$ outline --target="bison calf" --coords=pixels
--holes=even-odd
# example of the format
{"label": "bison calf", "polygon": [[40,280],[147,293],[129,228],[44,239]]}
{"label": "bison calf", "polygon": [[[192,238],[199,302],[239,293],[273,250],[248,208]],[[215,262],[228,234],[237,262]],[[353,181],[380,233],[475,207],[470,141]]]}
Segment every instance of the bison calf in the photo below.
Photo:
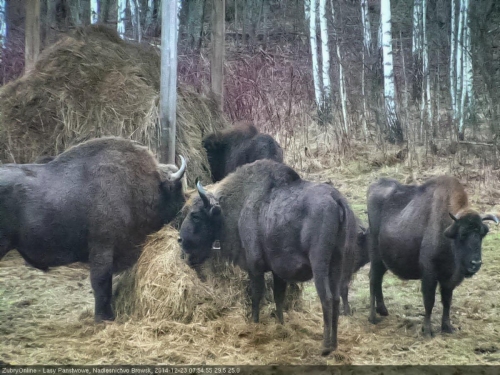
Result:
{"label": "bison calf", "polygon": [[223,131],[207,135],[203,140],[202,144],[206,151],[211,171],[213,182],[218,182],[238,167],[262,159],[268,159],[283,163],[283,150],[275,140],[270,135],[259,133],[257,129],[252,124],[244,123]]}
{"label": "bison calf", "polygon": [[382,279],[388,269],[402,279],[421,279],[425,313],[423,331],[425,336],[432,336],[431,323],[430,319],[435,300],[436,287],[439,282],[443,308],[441,330],[450,334],[454,329],[450,322],[450,308],[453,290],[466,278],[473,276],[480,268],[482,240],[489,230],[482,220],[493,220],[498,223],[498,218],[493,215],[482,215],[469,208],[467,195],[463,187],[455,177],[441,176],[429,180],[421,186],[403,185],[392,179],[381,179],[368,188],[368,216],[371,235],[370,306],[370,322],[376,323],[376,311],[381,315],[388,315],[383,299],[382,288]]}
{"label": "bison calf", "polygon": [[95,321],[112,320],[114,316],[111,306],[112,274],[134,265],[140,254],[142,243],[148,234],[156,231],[173,219],[184,203],[181,180],[186,167],[184,158],[180,170],[171,165],[159,165],[147,148],[129,140],[118,138],[102,138],[85,142],[69,149],[46,164],[8,164],[0,166],[0,260],[10,249],[17,249],[26,262],[39,269],[79,262],[90,262],[90,278],[95,297]]}
{"label": "bison calf", "polygon": [[188,255],[188,263],[196,270],[211,254],[212,246],[216,239],[220,241],[220,254],[248,272],[251,284],[253,322],[259,322],[259,305],[264,289],[264,274],[272,271],[274,279],[274,294],[279,322],[283,323],[283,302],[288,282],[301,282],[313,279],[322,304],[324,323],[324,356],[337,348],[337,327],[339,312],[340,289],[345,249],[353,245],[348,240],[356,237],[356,219],[343,196],[332,186],[302,180],[296,172],[286,165],[269,160],[260,160],[239,168],[216,185],[213,193],[209,193],[198,183],[199,196],[194,199],[180,230],[180,238],[183,251]]}

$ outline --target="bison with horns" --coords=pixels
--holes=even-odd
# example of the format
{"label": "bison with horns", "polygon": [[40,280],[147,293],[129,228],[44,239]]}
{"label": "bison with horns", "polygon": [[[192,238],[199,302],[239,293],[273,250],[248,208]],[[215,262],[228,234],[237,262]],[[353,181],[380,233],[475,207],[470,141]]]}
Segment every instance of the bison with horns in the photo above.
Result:
{"label": "bison with horns", "polygon": [[346,256],[357,243],[357,221],[346,200],[332,185],[303,181],[291,167],[269,160],[260,160],[241,167],[214,186],[213,193],[206,192],[201,183],[197,183],[198,196],[194,197],[180,229],[180,241],[183,250],[187,255],[189,265],[196,270],[210,257],[214,242],[220,240],[220,255],[247,271],[250,279],[252,299],[252,317],[254,322],[259,322],[259,305],[264,289],[264,274],[271,270],[274,280],[274,295],[278,320],[283,324],[283,302],[288,282],[301,282],[313,279],[322,304],[324,320],[324,347],[322,353],[326,355],[336,348],[341,279],[343,268],[353,270],[355,258]]}
{"label": "bison with horns", "polygon": [[257,160],[266,159],[274,160],[281,163],[283,162],[283,151],[279,144],[268,134],[259,133],[256,127],[250,123],[246,122],[241,122],[230,129],[210,134],[204,137],[202,144],[206,151],[209,164],[212,176],[213,182],[218,182],[238,167],[245,164],[253,162]]}
{"label": "bison with horns", "polygon": [[0,166],[0,260],[10,249],[17,249],[27,263],[42,270],[75,262],[89,262],[91,283],[95,298],[95,321],[112,320],[114,316],[111,305],[112,289],[112,274],[129,267],[137,261],[141,251],[141,245],[147,235],[158,230],[174,218],[185,202],[181,180],[187,166],[183,158],[180,169],[172,165],[159,165],[148,149],[132,141],[120,138],[109,137],[87,141],[71,148],[44,164],[8,164]]}
{"label": "bison with horns", "polygon": [[473,276],[481,267],[481,252],[482,240],[488,232],[488,228],[482,221],[492,220],[498,223],[498,218],[493,215],[481,215],[468,207],[468,197],[463,187],[455,177],[441,176],[430,179],[422,185],[403,185],[392,179],[381,179],[368,188],[368,215],[371,234],[370,309],[370,322],[377,323],[376,312],[384,316],[388,315],[382,292],[382,279],[388,269],[402,279],[421,279],[425,313],[423,331],[425,336],[432,336],[431,323],[430,319],[435,300],[436,287],[439,282],[443,308],[441,330],[449,334],[455,330],[450,322],[450,308],[453,290],[466,278]]}

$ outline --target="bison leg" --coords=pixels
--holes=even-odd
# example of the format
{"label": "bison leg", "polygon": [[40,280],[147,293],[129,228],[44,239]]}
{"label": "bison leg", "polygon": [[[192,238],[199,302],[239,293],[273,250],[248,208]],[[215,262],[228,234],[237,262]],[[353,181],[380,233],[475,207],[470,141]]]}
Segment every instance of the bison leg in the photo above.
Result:
{"label": "bison leg", "polygon": [[452,299],[453,289],[451,288],[446,288],[441,286],[440,290],[441,294],[441,298],[443,307],[442,324],[441,328],[443,333],[453,333],[455,330],[450,321],[450,308]]}
{"label": "bison leg", "polygon": [[424,274],[422,280],[422,289],[425,311],[424,323],[422,330],[425,337],[432,337],[433,335],[431,324],[431,316],[435,301],[435,296],[437,281],[433,276],[428,274]]}
{"label": "bison leg", "polygon": [[374,324],[378,323],[376,316],[376,312],[383,316],[387,316],[388,312],[384,302],[383,294],[382,289],[382,285],[384,274],[386,273],[387,269],[382,261],[377,259],[376,261],[375,259],[371,262],[370,271],[370,312],[369,321]]}
{"label": "bison leg", "polygon": [[94,318],[96,322],[100,322],[104,320],[114,320],[114,314],[111,307],[112,289],[113,253],[111,249],[95,248],[91,250],[90,261],[90,272],[91,284],[94,292],[95,304],[95,314]]}
{"label": "bison leg", "polygon": [[265,281],[263,273],[253,274],[253,273],[249,275],[250,277],[251,288],[252,298],[252,318],[254,323],[259,323],[260,303],[264,292],[265,286]]}
{"label": "bison leg", "polygon": [[274,272],[273,274],[273,288],[274,298],[276,305],[277,318],[280,324],[284,324],[283,312],[283,308],[285,296],[287,285],[286,281],[277,276]]}
{"label": "bison leg", "polygon": [[337,348],[337,329],[339,313],[340,297],[339,289],[341,269],[334,269],[329,270],[322,267],[319,267],[313,270],[313,275],[316,288],[321,301],[324,321],[324,336],[323,349],[321,354],[325,356],[329,354]]}
{"label": "bison leg", "polygon": [[347,280],[343,280],[341,288],[341,295],[343,306],[343,314],[347,316],[351,314],[351,310],[349,305],[348,298],[349,281]]}

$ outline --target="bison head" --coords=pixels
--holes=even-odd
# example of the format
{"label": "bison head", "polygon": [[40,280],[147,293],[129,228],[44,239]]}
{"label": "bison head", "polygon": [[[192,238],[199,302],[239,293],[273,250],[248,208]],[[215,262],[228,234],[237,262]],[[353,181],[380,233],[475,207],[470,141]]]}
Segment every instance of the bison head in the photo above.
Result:
{"label": "bison head", "polygon": [[160,213],[163,223],[167,223],[173,220],[184,204],[185,203],[185,199],[181,180],[186,169],[186,162],[184,158],[179,155],[181,162],[181,166],[179,169],[174,165],[166,165],[160,164],[159,168],[161,183],[161,190]]}
{"label": "bison head", "polygon": [[222,215],[221,208],[211,193],[207,193],[199,181],[196,185],[199,196],[193,203],[189,211],[180,228],[180,237],[179,241],[185,254],[188,254],[188,263],[192,268],[196,269],[205,261],[209,258],[213,244],[218,238],[222,221]]}
{"label": "bison head", "polygon": [[488,228],[482,221],[489,220],[495,221],[498,225],[499,219],[494,215],[480,215],[472,211],[467,211],[462,215],[457,215],[457,217],[450,213],[453,223],[445,230],[444,234],[453,241],[454,252],[463,276],[467,277],[471,277],[480,269],[482,262],[481,250],[482,240],[488,232]]}

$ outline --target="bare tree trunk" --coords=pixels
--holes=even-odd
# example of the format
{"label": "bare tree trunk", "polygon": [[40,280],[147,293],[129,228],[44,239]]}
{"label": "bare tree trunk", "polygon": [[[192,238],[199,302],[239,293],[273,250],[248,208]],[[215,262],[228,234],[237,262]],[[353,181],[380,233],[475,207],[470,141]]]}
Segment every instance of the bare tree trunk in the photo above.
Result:
{"label": "bare tree trunk", "polygon": [[456,73],[457,63],[457,44],[456,9],[456,0],[451,0],[451,21],[450,44],[450,61],[449,80],[451,107],[452,112],[453,126],[454,126],[456,121],[457,115],[457,96],[456,92],[457,84],[457,77]]}
{"label": "bare tree trunk", "polygon": [[46,9],[45,32],[45,37],[44,44],[47,45],[51,44],[53,41],[54,30],[57,28],[56,0],[46,0]]}
{"label": "bare tree trunk", "polygon": [[133,34],[133,38],[139,42],[140,44],[142,37],[142,32],[140,22],[140,9],[137,0],[130,0],[131,16],[132,20]]}
{"label": "bare tree trunk", "polygon": [[26,0],[25,7],[26,5],[25,32],[25,73],[30,71],[34,66],[38,58],[40,47],[40,0]]}
{"label": "bare tree trunk", "polygon": [[322,107],[323,105],[322,84],[320,78],[320,71],[318,58],[317,37],[316,21],[317,17],[317,0],[307,0],[305,4],[309,4],[309,9],[306,8],[306,16],[309,16],[309,26],[311,55],[312,61],[313,78],[314,84],[315,98],[318,109]]}
{"label": "bare tree trunk", "polygon": [[70,10],[72,19],[75,26],[81,26],[81,19],[80,15],[81,7],[81,1],[79,0],[73,0],[73,2],[71,2]]}
{"label": "bare tree trunk", "polygon": [[[412,43],[412,53],[413,75],[413,80],[412,84],[413,90],[413,99],[418,100],[422,94],[423,78],[422,64],[423,54],[423,8],[422,0],[414,0],[413,13]],[[423,119],[421,119],[422,124]]]}
{"label": "bare tree trunk", "polygon": [[[371,29],[371,27],[369,15],[369,11],[368,7],[367,0],[361,0],[361,15],[363,27],[363,40],[366,52],[367,50],[368,54],[370,54],[372,46]],[[333,3],[332,5],[332,10],[333,8]]]}
{"label": "bare tree trunk", "polygon": [[[348,135],[349,131],[349,125],[347,111],[347,94],[346,90],[345,79],[343,69],[343,61],[341,56],[339,39],[337,34],[334,30],[335,39],[336,53],[339,66],[339,92],[341,104],[342,111],[343,129],[343,134]],[[330,0],[333,24],[336,25],[340,24],[340,20],[336,19],[334,5],[332,0]]]}
{"label": "bare tree trunk", "polygon": [[3,61],[6,46],[7,42],[7,15],[6,0],[0,0],[0,63],[4,62]]}
{"label": "bare tree trunk", "polygon": [[91,0],[90,3],[90,20],[91,24],[94,24],[98,22],[99,20],[100,9],[100,5],[98,0]]}
{"label": "bare tree trunk", "polygon": [[191,0],[188,4],[188,9],[187,32],[191,48],[196,48],[199,44],[199,40],[201,37],[201,31],[203,26],[203,22],[202,17],[204,12],[203,11],[205,0]]}
{"label": "bare tree trunk", "polygon": [[[329,46],[327,14],[326,10],[327,4],[326,0],[319,0],[319,8],[320,30],[321,39],[322,75],[323,88],[322,93],[323,98],[322,101],[323,105],[321,109],[322,118],[325,123],[329,123],[333,120],[331,119],[332,99],[332,91],[330,79],[330,55]],[[341,70],[340,59],[339,61],[340,68]],[[332,11],[333,13],[333,6]]]}
{"label": "bare tree trunk", "polygon": [[381,0],[382,47],[383,52],[384,86],[385,112],[388,129],[388,141],[392,143],[402,143],[403,139],[401,124],[398,118],[396,110],[396,101],[394,77],[393,64],[392,32],[391,23],[391,9],[390,0]]}
{"label": "bare tree trunk", "polygon": [[211,73],[211,91],[221,110],[223,109],[223,86],[224,68],[225,34],[225,0],[213,0],[212,17],[212,34],[211,38],[212,42]]}
{"label": "bare tree trunk", "polygon": [[117,31],[121,38],[124,39],[126,30],[125,25],[127,4],[126,0],[117,0]]}
{"label": "bare tree trunk", "polygon": [[161,130],[160,153],[160,160],[162,163],[175,164],[176,113],[177,95],[177,55],[178,23],[177,0],[164,0],[162,8],[161,60],[160,104],[160,126]]}

